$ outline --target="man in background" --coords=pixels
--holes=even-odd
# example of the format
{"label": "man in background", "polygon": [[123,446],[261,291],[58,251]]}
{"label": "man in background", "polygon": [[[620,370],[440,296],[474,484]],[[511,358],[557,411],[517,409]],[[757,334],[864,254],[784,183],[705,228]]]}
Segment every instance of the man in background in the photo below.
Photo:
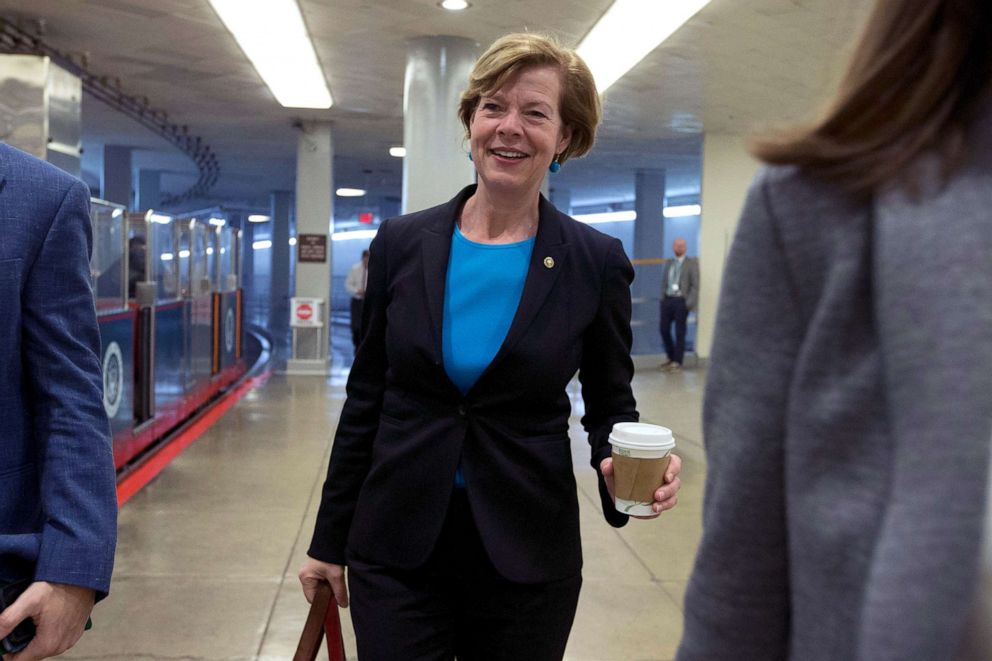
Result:
{"label": "man in background", "polygon": [[[660,365],[663,370],[675,372],[681,370],[684,358],[687,320],[689,312],[695,309],[698,301],[699,283],[699,267],[697,258],[686,257],[686,242],[684,238],[676,238],[673,243],[673,250],[675,257],[666,261],[662,285],[660,330],[668,361]],[[674,338],[671,332],[674,325]]]}
{"label": "man in background", "polygon": [[[61,654],[78,641],[95,602],[108,594],[116,541],[117,501],[109,424],[103,402],[99,336],[90,277],[89,257],[92,246],[88,190],[85,184],[53,166],[0,143],[0,375],[0,538],[0,584],[5,602],[0,617],[0,646],[6,660],[40,659]],[[22,652],[12,653],[29,638],[31,621],[37,630]]]}
{"label": "man in background", "polygon": [[365,295],[368,273],[369,250],[364,250],[361,257],[361,261],[354,264],[350,270],[345,283],[346,288],[351,296],[350,317],[350,322],[353,344],[356,352],[361,339],[360,333],[361,329],[362,306]]}

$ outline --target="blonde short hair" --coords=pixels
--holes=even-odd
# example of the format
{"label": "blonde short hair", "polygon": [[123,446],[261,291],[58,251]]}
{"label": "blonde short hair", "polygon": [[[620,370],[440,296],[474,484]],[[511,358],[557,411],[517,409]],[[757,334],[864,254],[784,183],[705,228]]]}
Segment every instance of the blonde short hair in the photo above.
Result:
{"label": "blonde short hair", "polygon": [[557,159],[560,164],[572,157],[581,157],[591,149],[595,140],[596,130],[603,114],[593,75],[585,63],[572,49],[563,47],[553,37],[532,33],[517,33],[504,36],[492,44],[476,63],[470,75],[468,88],[462,93],[459,105],[459,116],[469,137],[472,117],[482,96],[500,89],[509,77],[528,67],[549,65],[560,69],[563,96],[559,101],[560,114],[564,125],[571,131],[570,143]]}

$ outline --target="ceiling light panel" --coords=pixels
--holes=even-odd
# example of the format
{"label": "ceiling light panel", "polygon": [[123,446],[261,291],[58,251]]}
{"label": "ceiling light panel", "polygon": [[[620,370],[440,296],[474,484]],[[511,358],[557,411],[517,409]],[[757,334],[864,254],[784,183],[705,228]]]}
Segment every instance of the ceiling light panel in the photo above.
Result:
{"label": "ceiling light panel", "polygon": [[210,0],[210,3],[280,104],[292,108],[330,108],[333,102],[313,46],[308,34],[296,0]]}
{"label": "ceiling light panel", "polygon": [[607,89],[706,5],[710,0],[616,0],[613,4],[584,38],[576,50],[593,72],[599,94],[603,94]]}

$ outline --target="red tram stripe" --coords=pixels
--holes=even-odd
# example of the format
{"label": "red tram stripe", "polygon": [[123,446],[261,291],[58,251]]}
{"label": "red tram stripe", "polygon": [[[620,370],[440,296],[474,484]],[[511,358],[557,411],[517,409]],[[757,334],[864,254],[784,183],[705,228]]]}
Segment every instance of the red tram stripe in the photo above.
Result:
{"label": "red tram stripe", "polygon": [[272,375],[269,370],[262,374],[246,381],[222,398],[193,423],[160,448],[142,464],[124,476],[117,484],[117,498],[119,508],[164,469],[174,459],[206,431],[249,391],[262,385]]}

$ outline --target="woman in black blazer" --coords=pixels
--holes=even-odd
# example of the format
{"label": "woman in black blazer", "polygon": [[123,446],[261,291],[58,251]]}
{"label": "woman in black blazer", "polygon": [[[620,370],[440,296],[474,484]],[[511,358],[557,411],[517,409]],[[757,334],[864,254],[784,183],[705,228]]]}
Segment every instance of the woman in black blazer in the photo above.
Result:
{"label": "woman in black blazer", "polygon": [[[634,272],[619,242],[558,212],[539,192],[546,171],[591,149],[601,110],[592,75],[576,54],[537,34],[517,34],[501,38],[478,60],[459,108],[480,180],[444,205],[383,222],[371,247],[361,342],[349,380],[309,557],[299,576],[309,599],[318,580],[329,580],[341,607],[349,604],[343,569],[347,565],[353,617],[361,661],[388,659],[561,659],[574,615],[581,581],[579,513],[568,435],[570,405],[565,386],[578,370],[586,410],[582,423],[588,432],[605,518],[617,528],[628,520],[613,506],[609,433],[614,423],[639,419],[631,389],[630,283]],[[656,492],[655,513],[675,506],[680,462],[675,457],[666,484]]]}

